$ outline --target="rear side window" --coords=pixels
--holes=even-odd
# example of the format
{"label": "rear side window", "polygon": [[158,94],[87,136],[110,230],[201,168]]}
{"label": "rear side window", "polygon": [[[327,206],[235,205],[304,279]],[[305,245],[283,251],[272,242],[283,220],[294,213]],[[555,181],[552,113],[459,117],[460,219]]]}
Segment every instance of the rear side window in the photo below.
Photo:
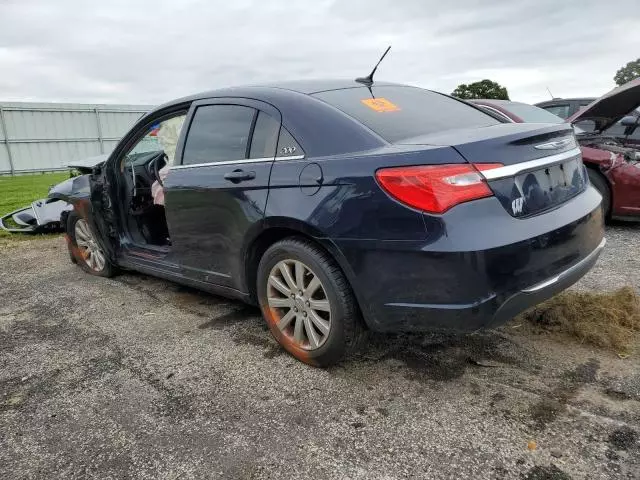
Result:
{"label": "rear side window", "polygon": [[525,122],[530,123],[562,123],[563,119],[558,116],[553,114],[549,110],[518,102],[511,102],[504,104],[504,108],[519,117]]}
{"label": "rear side window", "polygon": [[414,87],[382,86],[372,86],[371,93],[367,87],[353,88],[320,92],[313,95],[353,117],[391,143],[399,143],[403,140],[424,135],[453,129],[483,127],[502,123],[480,110],[452,98],[430,91]]}
{"label": "rear side window", "polygon": [[272,158],[275,156],[280,126],[280,122],[264,112],[259,112],[254,128],[253,133],[249,158]]}
{"label": "rear side window", "polygon": [[565,119],[569,117],[570,109],[568,104],[560,104],[558,105],[544,106],[543,109],[561,118]]}
{"label": "rear side window", "polygon": [[249,107],[234,105],[208,105],[198,107],[195,113],[187,135],[183,157],[183,164],[187,165],[245,159],[247,152],[247,147],[252,123],[256,111]]}
{"label": "rear side window", "polygon": [[304,152],[298,143],[288,131],[282,126],[280,133],[277,150],[277,158],[283,158],[304,155]]}

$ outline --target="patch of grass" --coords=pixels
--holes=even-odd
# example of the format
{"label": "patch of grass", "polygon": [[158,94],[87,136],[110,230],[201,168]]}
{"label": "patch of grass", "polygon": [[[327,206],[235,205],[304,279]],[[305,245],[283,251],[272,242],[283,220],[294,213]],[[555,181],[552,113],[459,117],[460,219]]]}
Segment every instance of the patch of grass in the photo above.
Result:
{"label": "patch of grass", "polygon": [[[4,215],[19,208],[30,205],[33,201],[46,197],[50,187],[69,178],[69,174],[66,172],[10,176],[0,176],[0,215]],[[16,234],[9,234],[0,228],[0,247],[21,241],[33,239],[34,235]],[[48,237],[43,234],[34,237]]]}
{"label": "patch of grass", "polygon": [[520,317],[538,329],[549,332],[564,334],[577,338],[580,342],[600,347],[613,349],[617,352],[628,352],[633,349],[637,342],[640,329],[640,298],[635,290],[629,286],[611,292],[597,293],[570,291],[566,291],[524,313]]}
{"label": "patch of grass", "polygon": [[51,173],[11,176],[0,176],[0,213],[4,214],[29,204],[33,201],[41,198],[45,198],[50,187],[63,181],[69,178],[69,174],[65,172]]}

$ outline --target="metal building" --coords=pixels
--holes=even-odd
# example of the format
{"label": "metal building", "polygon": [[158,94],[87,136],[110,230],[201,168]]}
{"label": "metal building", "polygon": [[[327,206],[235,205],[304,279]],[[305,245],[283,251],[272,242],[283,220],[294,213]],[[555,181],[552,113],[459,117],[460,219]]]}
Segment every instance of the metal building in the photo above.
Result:
{"label": "metal building", "polygon": [[153,107],[145,105],[120,105],[0,102],[0,175],[7,174],[62,170],[71,162],[88,157],[111,152],[120,138],[140,116]]}

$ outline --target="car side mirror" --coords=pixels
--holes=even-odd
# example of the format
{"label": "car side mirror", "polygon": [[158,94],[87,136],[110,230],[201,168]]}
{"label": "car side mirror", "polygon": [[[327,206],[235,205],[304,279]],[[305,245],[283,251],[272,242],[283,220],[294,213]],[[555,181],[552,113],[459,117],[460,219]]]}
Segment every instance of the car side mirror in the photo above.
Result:
{"label": "car side mirror", "polygon": [[622,118],[620,122],[621,124],[622,125],[626,127],[637,126],[638,122],[640,118],[632,115],[630,115]]}

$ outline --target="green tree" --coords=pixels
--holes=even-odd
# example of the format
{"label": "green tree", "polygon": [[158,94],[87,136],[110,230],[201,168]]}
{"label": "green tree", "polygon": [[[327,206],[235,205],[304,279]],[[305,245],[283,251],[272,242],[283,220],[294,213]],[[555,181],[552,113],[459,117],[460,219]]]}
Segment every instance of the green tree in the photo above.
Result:
{"label": "green tree", "polygon": [[452,96],[463,99],[496,99],[509,100],[507,89],[496,82],[487,79],[469,84],[461,84],[452,92]]}
{"label": "green tree", "polygon": [[626,83],[630,81],[640,77],[640,57],[636,60],[628,63],[617,71],[614,77],[614,80],[618,86],[624,85]]}

